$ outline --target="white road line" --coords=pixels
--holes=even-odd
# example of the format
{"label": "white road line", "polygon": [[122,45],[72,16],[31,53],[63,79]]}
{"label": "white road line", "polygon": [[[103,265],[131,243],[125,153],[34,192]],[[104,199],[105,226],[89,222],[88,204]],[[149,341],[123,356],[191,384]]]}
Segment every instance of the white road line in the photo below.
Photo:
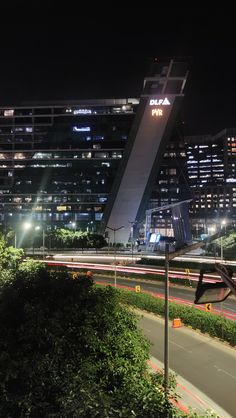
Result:
{"label": "white road line", "polygon": [[169,342],[174,345],[175,345],[180,348],[189,353],[192,354],[192,351],[190,350],[188,350],[184,347],[172,341]]}
{"label": "white road line", "polygon": [[235,379],[236,381],[236,376],[233,375],[223,369],[220,368],[216,365],[213,366],[217,369],[217,371],[224,373],[229,376],[233,379]]}

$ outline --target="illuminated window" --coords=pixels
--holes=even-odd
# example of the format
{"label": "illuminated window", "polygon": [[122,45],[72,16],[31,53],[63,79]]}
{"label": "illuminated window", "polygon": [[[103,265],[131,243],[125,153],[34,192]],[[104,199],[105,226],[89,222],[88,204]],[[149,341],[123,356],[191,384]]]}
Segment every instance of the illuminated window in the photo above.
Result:
{"label": "illuminated window", "polygon": [[33,156],[32,158],[35,159],[48,159],[52,158],[52,153],[40,152],[36,152]]}
{"label": "illuminated window", "polygon": [[25,154],[21,153],[15,153],[14,155],[14,159],[25,159],[26,158]]}
{"label": "illuminated window", "polygon": [[14,110],[12,109],[8,109],[4,110],[4,116],[6,117],[10,117],[14,116]]}
{"label": "illuminated window", "polygon": [[58,206],[56,207],[57,211],[66,211],[67,207],[65,206]]}
{"label": "illuminated window", "polygon": [[105,152],[96,152],[94,155],[95,158],[109,158],[109,153]]}
{"label": "illuminated window", "polygon": [[91,152],[86,152],[82,153],[82,158],[91,158],[92,156]]}
{"label": "illuminated window", "polygon": [[103,213],[95,213],[95,221],[101,221],[103,216]]}
{"label": "illuminated window", "polygon": [[72,129],[73,132],[90,132],[91,130],[92,129],[88,126],[82,127],[77,126],[73,126]]}
{"label": "illuminated window", "polygon": [[[91,109],[81,108],[79,109],[74,109],[73,112],[74,115],[83,114],[91,114],[92,112],[92,110]],[[70,110],[71,112],[71,109]]]}
{"label": "illuminated window", "polygon": [[111,154],[112,158],[122,158],[122,153],[120,152],[112,152],[112,156]]}

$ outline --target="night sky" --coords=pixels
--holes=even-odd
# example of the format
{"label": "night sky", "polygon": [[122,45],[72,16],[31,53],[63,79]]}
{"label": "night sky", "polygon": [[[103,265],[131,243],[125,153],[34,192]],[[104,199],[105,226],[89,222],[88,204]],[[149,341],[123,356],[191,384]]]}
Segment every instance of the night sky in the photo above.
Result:
{"label": "night sky", "polygon": [[61,6],[54,1],[22,1],[18,0],[1,7],[0,42],[0,106],[16,105],[26,101],[64,100],[94,98],[139,97],[143,84],[143,79],[153,58],[164,59],[174,57],[185,57],[189,63],[189,76],[180,117],[187,134],[214,133],[226,127],[236,127],[236,111],[235,107],[236,85],[236,29],[234,13],[229,8],[225,11],[218,8],[185,8],[161,7],[157,4],[142,4],[141,8],[111,2],[109,7],[93,6],[91,2],[85,6],[80,2],[65,1]]}

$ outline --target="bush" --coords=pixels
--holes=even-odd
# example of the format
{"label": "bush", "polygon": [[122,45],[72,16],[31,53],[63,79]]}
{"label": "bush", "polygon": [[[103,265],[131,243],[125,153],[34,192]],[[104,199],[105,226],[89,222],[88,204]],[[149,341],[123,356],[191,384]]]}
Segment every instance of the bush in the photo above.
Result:
{"label": "bush", "polygon": [[158,418],[183,416],[165,399],[159,376],[149,374],[146,361],[149,357],[149,344],[138,329],[136,317],[118,302],[119,293],[110,287],[104,288],[95,288],[91,278],[80,276],[73,280],[70,274],[62,271],[59,276],[46,270],[44,266],[36,263],[24,263],[19,269],[14,279],[0,282],[0,416],[15,418],[38,418],[121,417]]}

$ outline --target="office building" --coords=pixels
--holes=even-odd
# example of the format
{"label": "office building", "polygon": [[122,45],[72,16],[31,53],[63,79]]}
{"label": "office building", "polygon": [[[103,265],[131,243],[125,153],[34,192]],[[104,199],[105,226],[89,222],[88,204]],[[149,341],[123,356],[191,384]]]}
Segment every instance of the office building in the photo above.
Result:
{"label": "office building", "polygon": [[[181,191],[184,192],[185,197],[192,199],[189,205],[192,228],[193,235],[198,236],[202,234],[207,234],[222,227],[226,223],[236,224],[236,129],[225,129],[215,134],[211,134],[190,136],[179,135],[179,131],[174,134],[168,144],[164,153],[161,167],[153,193],[150,202],[150,207],[156,207],[169,204],[177,200]],[[161,231],[164,235],[168,233],[170,226],[170,214],[164,212],[153,214],[152,221],[152,231]]]}
{"label": "office building", "polygon": [[67,227],[74,225],[79,229],[104,232],[107,226],[119,231],[117,242],[128,242],[132,225],[140,225],[144,219],[151,192],[160,168],[163,154],[174,127],[183,96],[183,92],[187,76],[186,63],[171,60],[166,63],[154,62],[144,82],[144,87],[140,98],[93,100],[70,102],[26,104],[20,106],[0,107],[0,220],[3,228],[18,227],[24,220],[43,224],[46,228]]}

